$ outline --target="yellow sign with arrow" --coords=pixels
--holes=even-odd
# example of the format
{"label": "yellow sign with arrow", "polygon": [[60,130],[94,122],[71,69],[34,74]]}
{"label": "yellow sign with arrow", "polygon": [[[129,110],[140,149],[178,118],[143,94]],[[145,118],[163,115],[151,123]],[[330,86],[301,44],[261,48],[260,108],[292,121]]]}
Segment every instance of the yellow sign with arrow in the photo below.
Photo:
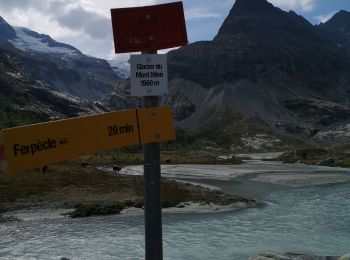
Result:
{"label": "yellow sign with arrow", "polygon": [[74,158],[81,156],[125,146],[154,142],[158,142],[175,139],[175,132],[170,107],[157,107],[153,108],[134,109],[119,111],[50,122],[5,129],[0,134],[0,166],[4,172],[15,173]]}

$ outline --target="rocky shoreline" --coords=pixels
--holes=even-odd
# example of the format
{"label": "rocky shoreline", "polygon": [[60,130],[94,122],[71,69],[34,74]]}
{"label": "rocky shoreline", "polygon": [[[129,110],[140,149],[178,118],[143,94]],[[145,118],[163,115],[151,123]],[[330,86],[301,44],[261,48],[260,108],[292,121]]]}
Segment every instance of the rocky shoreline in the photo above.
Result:
{"label": "rocky shoreline", "polygon": [[[65,217],[76,218],[103,215],[119,214],[130,208],[143,209],[143,176],[130,176],[122,174],[114,175],[110,175],[93,168],[84,168],[76,171],[70,167],[61,167],[52,172],[51,176],[38,173],[30,173],[33,175],[28,177],[26,175],[11,177],[2,180],[3,184],[8,183],[9,191],[4,191],[4,196],[0,193],[0,222],[17,221],[25,216],[26,212],[32,216],[41,212],[46,216],[44,212],[59,212]],[[219,190],[215,190],[198,185],[170,180],[166,178],[162,178],[161,184],[162,202],[163,209],[171,209],[175,212],[211,211],[214,212],[223,209],[228,210],[232,210],[252,207],[256,207],[256,201],[247,198],[239,197],[227,194]],[[55,183],[45,183],[51,188],[47,189],[40,184],[45,181],[49,182],[55,179]],[[31,194],[27,196],[19,196],[22,194],[17,194],[17,190],[22,190],[25,195],[26,191]],[[30,186],[27,182],[33,182]],[[69,181],[69,185],[65,184]],[[40,217],[39,213],[36,217]]]}
{"label": "rocky shoreline", "polygon": [[285,152],[276,159],[288,163],[302,163],[310,165],[320,166],[335,167],[339,167],[350,168],[350,158],[349,153],[342,150],[338,150],[340,151],[330,149],[320,148],[310,148],[308,149],[302,149],[291,151]]}
{"label": "rocky shoreline", "polygon": [[280,254],[262,253],[256,256],[248,258],[250,259],[248,260],[350,260],[350,254],[348,254],[341,256],[322,256],[318,255],[301,253],[288,252],[286,253]]}

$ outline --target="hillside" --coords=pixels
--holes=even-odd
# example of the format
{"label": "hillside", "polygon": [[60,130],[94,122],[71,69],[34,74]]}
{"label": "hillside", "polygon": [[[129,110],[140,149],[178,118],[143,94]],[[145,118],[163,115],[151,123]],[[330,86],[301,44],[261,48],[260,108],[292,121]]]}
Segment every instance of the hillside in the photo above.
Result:
{"label": "hillside", "polygon": [[6,49],[2,49],[8,52],[18,60],[22,65],[24,70],[36,81],[40,81],[53,91],[66,92],[72,95],[93,101],[98,100],[110,92],[119,79],[117,73],[112,69],[107,61],[82,54],[79,50],[72,46],[62,43],[56,41],[49,36],[35,32],[27,28],[17,27],[13,27],[0,17],[0,42],[3,46],[6,45]]}
{"label": "hillside", "polygon": [[[339,13],[327,23],[321,26],[314,26],[301,16],[293,12],[282,11],[265,0],[237,0],[213,41],[197,42],[168,53],[170,81],[170,102],[175,105],[187,104],[185,111],[189,112],[188,107],[191,107],[192,113],[187,113],[187,117],[178,123],[180,127],[197,130],[209,124],[223,108],[227,108],[241,115],[256,126],[269,129],[275,133],[301,138],[305,141],[322,141],[317,135],[346,126],[350,121],[350,56],[346,54],[345,42],[343,45],[335,44],[334,39],[328,34],[327,30],[337,31],[337,35],[343,34],[343,39],[349,32],[340,28],[343,24],[333,22]],[[342,16],[350,17],[349,12],[341,12]],[[348,20],[342,18],[346,24]]]}
{"label": "hillside", "polygon": [[332,18],[325,23],[322,23],[318,26],[325,36],[339,48],[340,48],[347,54],[345,55],[350,55],[350,12],[344,10],[340,10],[342,11],[337,12]]}
{"label": "hillside", "polygon": [[29,124],[30,123],[44,121],[72,116],[76,116],[84,114],[102,112],[106,110],[101,104],[92,102],[64,93],[51,90],[48,86],[41,82],[33,80],[29,74],[25,71],[21,62],[16,56],[9,52],[6,46],[0,44],[0,112],[0,129],[7,127]]}

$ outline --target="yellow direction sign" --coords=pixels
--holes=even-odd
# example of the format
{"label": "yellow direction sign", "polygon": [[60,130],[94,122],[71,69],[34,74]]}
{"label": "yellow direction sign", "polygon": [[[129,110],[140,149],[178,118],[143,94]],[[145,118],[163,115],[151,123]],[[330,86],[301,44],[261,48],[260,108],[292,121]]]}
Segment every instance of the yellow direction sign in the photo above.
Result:
{"label": "yellow direction sign", "polygon": [[140,133],[140,141],[142,144],[156,142],[161,142],[170,140],[174,140],[176,139],[172,116],[170,107],[158,107],[154,108],[148,108],[138,109],[138,117]]}
{"label": "yellow direction sign", "polygon": [[[80,156],[94,153],[120,147],[150,142],[157,142],[175,139],[174,127],[172,123],[172,115],[169,107],[161,107],[150,110],[148,109],[138,109],[119,111],[50,122],[31,125],[7,129],[3,130],[0,135],[0,166],[4,172],[15,173],[70,159]],[[170,121],[170,127],[155,129],[149,129],[150,125],[158,124],[159,126],[163,126],[163,120],[167,125]],[[150,131],[151,138],[145,138],[141,142],[140,135],[140,131]],[[138,117],[142,119],[142,125],[139,125]],[[145,120],[143,115],[149,115]],[[142,136],[147,135],[145,132]]]}

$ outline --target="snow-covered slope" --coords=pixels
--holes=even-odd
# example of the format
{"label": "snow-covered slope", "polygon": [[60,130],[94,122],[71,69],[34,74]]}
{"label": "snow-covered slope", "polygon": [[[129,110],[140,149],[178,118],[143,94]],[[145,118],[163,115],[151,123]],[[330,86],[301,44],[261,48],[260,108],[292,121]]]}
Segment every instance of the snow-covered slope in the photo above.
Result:
{"label": "snow-covered slope", "polygon": [[55,41],[49,36],[44,34],[40,34],[23,27],[13,27],[18,37],[12,40],[8,40],[8,42],[15,46],[15,47],[24,51],[29,51],[43,53],[49,53],[70,54],[82,54],[79,50],[67,44],[60,43]]}
{"label": "snow-covered slope", "polygon": [[113,70],[114,71],[116,72],[119,78],[125,79],[129,77],[130,77],[130,65],[128,62],[128,61],[108,60],[107,61],[110,65]]}

